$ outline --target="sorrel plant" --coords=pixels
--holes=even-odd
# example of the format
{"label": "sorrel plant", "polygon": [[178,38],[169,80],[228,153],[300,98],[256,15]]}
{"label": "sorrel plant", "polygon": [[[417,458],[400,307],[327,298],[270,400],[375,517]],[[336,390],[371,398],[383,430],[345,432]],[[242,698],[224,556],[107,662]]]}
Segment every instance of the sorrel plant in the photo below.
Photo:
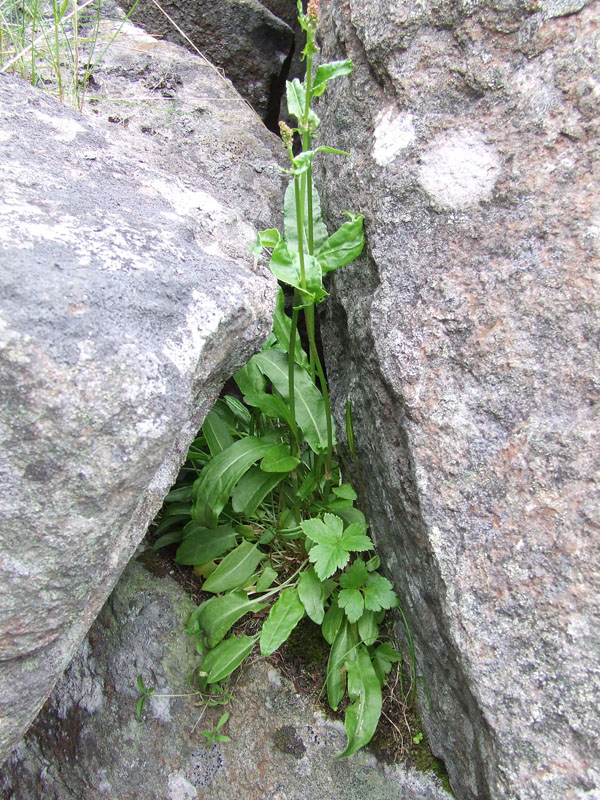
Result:
{"label": "sorrel plant", "polygon": [[[154,549],[177,542],[176,562],[192,566],[203,579],[202,590],[213,595],[195,610],[186,626],[202,658],[196,677],[201,693],[223,692],[222,685],[258,644],[263,656],[268,656],[283,644],[305,615],[319,626],[330,648],[325,689],[330,707],[337,709],[347,692],[350,702],[345,711],[346,747],[341,756],[349,756],[371,740],[380,718],[383,686],[393,665],[402,655],[379,633],[386,611],[399,605],[391,584],[381,573],[362,511],[355,506],[357,495],[349,483],[343,481],[335,452],[336,441],[326,378],[315,339],[315,305],[327,297],[322,280],[327,273],[346,265],[359,256],[364,246],[363,216],[347,212],[348,220],[330,236],[321,214],[320,199],[313,182],[314,158],[348,154],[327,146],[312,146],[320,122],[311,104],[326,91],[328,82],[351,73],[353,64],[348,60],[313,66],[318,11],[317,0],[311,0],[305,15],[299,2],[299,22],[306,34],[306,78],[287,82],[287,111],[297,122],[295,129],[280,122],[282,138],[288,153],[290,182],[284,198],[284,230],[261,231],[253,254],[258,259],[270,250],[269,269],[292,296],[291,313],[286,313],[284,293],[280,286],[272,333],[262,351],[234,376],[241,397],[223,396],[207,416],[201,432],[190,448],[187,463],[167,501]],[[248,614],[255,615],[260,632],[235,636],[231,627]],[[300,313],[304,318],[308,353],[303,349],[299,334]],[[347,420],[349,441],[352,424]]]}

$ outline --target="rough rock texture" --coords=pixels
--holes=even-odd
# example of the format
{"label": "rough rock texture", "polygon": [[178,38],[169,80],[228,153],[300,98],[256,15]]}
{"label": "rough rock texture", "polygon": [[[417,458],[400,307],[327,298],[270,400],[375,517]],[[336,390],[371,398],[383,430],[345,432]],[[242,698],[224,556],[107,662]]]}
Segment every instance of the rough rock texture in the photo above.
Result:
{"label": "rough rock texture", "polygon": [[[294,37],[293,27],[276,14],[280,12],[293,19],[288,10],[295,5],[287,0],[262,3],[257,0],[222,0],[218,3],[213,0],[168,0],[160,3],[170,21],[152,0],[139,0],[131,15],[132,21],[143,26],[148,32],[193,49],[197,49],[223,71],[243,97],[249,101],[261,117],[277,116],[282,84],[292,52]],[[133,0],[119,0],[122,7],[129,12],[134,4]],[[270,115],[270,102],[277,106]]]}
{"label": "rough rock texture", "polygon": [[600,796],[600,655],[599,421],[598,417],[600,177],[600,4],[596,2],[449,2],[329,0],[321,27],[324,60],[352,56],[356,74],[328,90],[318,109],[323,121],[320,142],[352,151],[353,158],[323,160],[324,198],[331,220],[346,208],[366,214],[367,255],[335,277],[324,335],[328,367],[341,420],[347,396],[353,399],[354,424],[375,538],[402,597],[417,644],[419,665],[432,698],[421,706],[434,751],[445,759],[457,797],[467,800],[597,800]]}
{"label": "rough rock texture", "polygon": [[172,578],[153,575],[138,563],[131,563],[39,717],[0,775],[0,792],[9,800],[141,800],[284,800],[443,800],[448,797],[432,776],[381,765],[372,755],[363,752],[349,760],[337,761],[334,756],[343,748],[345,737],[341,724],[327,720],[274,669],[260,658],[233,681],[234,701],[227,707],[232,715],[225,730],[233,742],[207,748],[201,730],[211,730],[224,708],[208,709],[196,703],[197,697],[153,697],[146,703],[142,720],[135,719],[136,675],[142,674],[146,686],[156,686],[156,695],[190,695],[186,678],[200,662],[190,639],[183,631],[183,623],[194,606]]}
{"label": "rough rock texture", "polygon": [[[62,106],[18,80],[0,78],[0,160],[0,273],[2,282],[0,432],[0,758],[18,742],[72,656],[135,549],[173,481],[190,442],[225,379],[259,347],[269,331],[275,288],[271,279],[252,272],[248,251],[254,227],[271,225],[282,200],[275,162],[280,150],[254,114],[210,65],[173,45],[157,42],[130,26],[114,46],[128,62],[97,71],[98,92],[110,91],[113,105],[147,122],[140,128],[91,119]],[[144,83],[155,107],[146,113],[141,106]],[[110,106],[90,98],[100,118]]]}

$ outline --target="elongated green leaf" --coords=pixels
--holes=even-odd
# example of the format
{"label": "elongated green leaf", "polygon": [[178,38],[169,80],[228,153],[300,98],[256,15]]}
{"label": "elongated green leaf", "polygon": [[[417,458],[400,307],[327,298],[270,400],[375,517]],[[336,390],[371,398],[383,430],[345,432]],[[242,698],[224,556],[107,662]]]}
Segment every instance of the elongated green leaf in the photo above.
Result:
{"label": "elongated green leaf", "polygon": [[200,526],[195,523],[190,523],[184,531],[185,537],[176,553],[175,563],[186,565],[202,565],[217,558],[235,546],[236,542],[236,534],[231,526],[223,526],[216,529],[210,529]]}
{"label": "elongated green leaf", "polygon": [[319,97],[325,91],[328,81],[332,79],[350,74],[353,70],[353,65],[351,59],[345,59],[347,60],[330,62],[320,65],[317,69],[314,79],[312,91],[314,97]]}
{"label": "elongated green leaf", "polygon": [[254,394],[248,394],[244,396],[244,401],[249,405],[257,408],[266,416],[273,419],[279,419],[285,421],[291,428],[294,421],[291,412],[287,405],[279,396],[265,393],[258,393]]}
{"label": "elongated green leaf", "polygon": [[[291,250],[298,250],[298,235],[296,211],[294,181],[292,180],[286,190],[284,198],[284,233],[286,241]],[[313,220],[313,240],[314,248],[317,249],[328,239],[328,232],[322,217],[320,198],[317,190],[313,183],[312,196]],[[306,195],[304,220],[306,225],[308,225],[308,191]],[[306,242],[306,250],[308,250],[308,246]]]}
{"label": "elongated green leaf", "polygon": [[331,645],[337,636],[341,625],[344,620],[344,613],[337,603],[337,598],[334,596],[331,601],[330,605],[325,614],[322,624],[322,634],[326,641]]}
{"label": "elongated green leaf", "polygon": [[367,524],[363,513],[358,509],[354,507],[349,507],[342,509],[335,509],[333,513],[344,521],[348,525],[357,523],[363,526],[365,531],[367,530]]}
{"label": "elongated green leaf", "polygon": [[204,583],[202,587],[204,591],[219,593],[242,587],[251,578],[259,563],[266,555],[250,542],[245,540],[228,554]]}
{"label": "elongated green leaf", "polygon": [[278,484],[287,474],[286,472],[276,473],[266,473],[258,467],[252,467],[240,480],[233,490],[232,495],[232,505],[235,513],[241,513],[247,516],[252,516],[262,501]]}
{"label": "elongated green leaf", "polygon": [[364,246],[363,221],[363,216],[351,214],[347,212],[350,220],[342,225],[315,253],[324,274],[336,269],[349,263],[360,255]]}
{"label": "elongated green leaf", "polygon": [[203,679],[209,684],[219,682],[231,674],[251,652],[257,637],[251,637],[244,635],[238,638],[233,636],[223,641],[216,647],[208,652],[201,665],[201,672],[206,674]]}
{"label": "elongated green leaf", "polygon": [[218,644],[228,632],[234,623],[248,612],[256,612],[266,607],[257,600],[251,600],[244,591],[235,591],[219,597],[213,597],[199,606],[193,613],[186,628],[187,632],[193,634],[198,627],[206,634],[208,647],[213,648]]}
{"label": "elongated green leaf", "polygon": [[247,436],[235,442],[213,459],[203,470],[193,487],[194,503],[192,507],[192,518],[201,525],[213,528],[217,526],[218,517],[225,505],[234,486],[249,467],[265,454],[270,448],[272,444],[251,436]]}
{"label": "elongated green leaf", "polygon": [[358,622],[358,630],[360,639],[366,646],[370,646],[374,644],[378,637],[379,631],[379,627],[376,620],[374,611],[364,610]]}
{"label": "elongated green leaf", "polygon": [[227,425],[217,413],[212,410],[208,412],[202,427],[202,431],[205,437],[211,453],[213,457],[224,451],[229,446],[233,443],[233,439],[230,433]]}
{"label": "elongated green leaf", "polygon": [[262,592],[268,590],[276,579],[278,574],[272,567],[266,566],[263,571],[258,580],[256,584],[256,592]]}
{"label": "elongated green leaf", "polygon": [[336,710],[343,696],[346,685],[346,670],[345,663],[354,659],[357,642],[355,627],[350,625],[346,619],[344,619],[332,644],[327,669],[327,684],[328,702],[332,709]]}
{"label": "elongated green leaf", "polygon": [[289,588],[282,591],[280,597],[272,607],[266,621],[264,622],[260,636],[260,646],[262,655],[267,656],[274,652],[289,636],[292,631],[305,614],[305,609],[298,596],[297,588]]}
{"label": "elongated green leaf", "polygon": [[157,539],[152,546],[152,550],[155,551],[170,544],[182,542],[183,536],[183,530],[179,528],[175,530],[171,530]]}
{"label": "elongated green leaf", "polygon": [[239,389],[244,395],[264,392],[266,382],[264,377],[252,358],[246,365],[235,373],[233,377]]}
{"label": "elongated green leaf", "polygon": [[180,528],[186,525],[190,519],[190,514],[177,513],[170,516],[165,515],[155,530],[155,534],[160,534],[176,526]]}
{"label": "elongated green leaf", "polygon": [[[327,451],[327,436],[325,406],[324,398],[312,381],[309,375],[301,368],[296,366],[294,370],[295,386],[295,399],[296,421],[301,430],[306,441],[311,449],[318,454]],[[289,400],[288,368],[286,354],[272,350],[258,354],[254,357],[259,367],[286,401]]]}
{"label": "elongated green leaf", "polygon": [[345,727],[348,739],[347,747],[338,757],[348,757],[367,744],[373,737],[381,714],[382,702],[381,688],[379,680],[372,665],[368,652],[363,645],[358,645],[355,660],[345,662],[348,674],[348,693],[354,703],[346,709],[345,720]]}
{"label": "elongated green leaf", "polygon": [[164,501],[165,503],[180,502],[191,501],[191,484],[188,484],[172,490],[166,496]]}
{"label": "elongated green leaf", "polygon": [[260,469],[265,472],[270,472],[288,473],[295,469],[300,462],[299,458],[291,455],[289,446],[284,444],[278,444],[271,448],[264,456],[260,464]]}
{"label": "elongated green leaf", "polygon": [[[279,285],[273,324],[273,330],[280,344],[284,347],[285,351],[289,353],[291,328],[291,319],[285,312],[284,292]],[[308,367],[308,358],[301,345],[300,338],[296,335],[295,344],[295,362],[302,366]],[[264,379],[261,372],[261,377]]]}
{"label": "elongated green leaf", "polygon": [[224,401],[228,408],[233,412],[234,420],[234,427],[240,432],[248,431],[251,418],[250,412],[248,410],[237,398],[226,394]]}
{"label": "elongated green leaf", "polygon": [[323,622],[325,614],[325,586],[318,578],[313,567],[310,567],[301,574],[298,584],[298,594],[307,614],[317,625]]}

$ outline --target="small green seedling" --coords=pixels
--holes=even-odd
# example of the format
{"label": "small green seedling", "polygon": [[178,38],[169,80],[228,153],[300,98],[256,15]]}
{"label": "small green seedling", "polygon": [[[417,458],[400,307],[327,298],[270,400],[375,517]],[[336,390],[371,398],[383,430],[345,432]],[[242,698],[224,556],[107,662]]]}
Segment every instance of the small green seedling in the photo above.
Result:
{"label": "small green seedling", "polygon": [[212,731],[205,730],[200,732],[206,739],[206,746],[209,747],[218,742],[227,742],[232,741],[230,737],[219,732],[229,720],[230,714],[229,712],[224,712],[219,719],[216,725]]}
{"label": "small green seedling", "polygon": [[137,686],[142,695],[137,701],[136,712],[137,719],[141,719],[144,705],[146,700],[150,697],[155,693],[156,687],[145,687],[143,682],[143,678],[141,674],[137,676]]}

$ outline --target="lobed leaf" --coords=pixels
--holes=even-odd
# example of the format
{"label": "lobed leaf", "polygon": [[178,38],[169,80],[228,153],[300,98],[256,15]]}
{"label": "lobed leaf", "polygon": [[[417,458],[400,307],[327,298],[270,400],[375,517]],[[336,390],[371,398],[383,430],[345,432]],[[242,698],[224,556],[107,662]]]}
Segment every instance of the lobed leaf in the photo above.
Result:
{"label": "lobed leaf", "polygon": [[362,559],[358,558],[345,573],[340,576],[339,584],[346,589],[357,589],[365,585],[367,581],[368,575],[367,567],[365,563]]}
{"label": "lobed leaf", "polygon": [[375,611],[392,608],[398,606],[398,599],[389,580],[380,575],[374,573],[370,574],[364,591],[365,607],[370,610]]}
{"label": "lobed leaf", "polygon": [[359,589],[351,588],[347,589],[343,589],[339,592],[338,599],[339,606],[344,610],[349,622],[352,623],[357,622],[363,614],[364,606],[364,599],[362,594]]}

